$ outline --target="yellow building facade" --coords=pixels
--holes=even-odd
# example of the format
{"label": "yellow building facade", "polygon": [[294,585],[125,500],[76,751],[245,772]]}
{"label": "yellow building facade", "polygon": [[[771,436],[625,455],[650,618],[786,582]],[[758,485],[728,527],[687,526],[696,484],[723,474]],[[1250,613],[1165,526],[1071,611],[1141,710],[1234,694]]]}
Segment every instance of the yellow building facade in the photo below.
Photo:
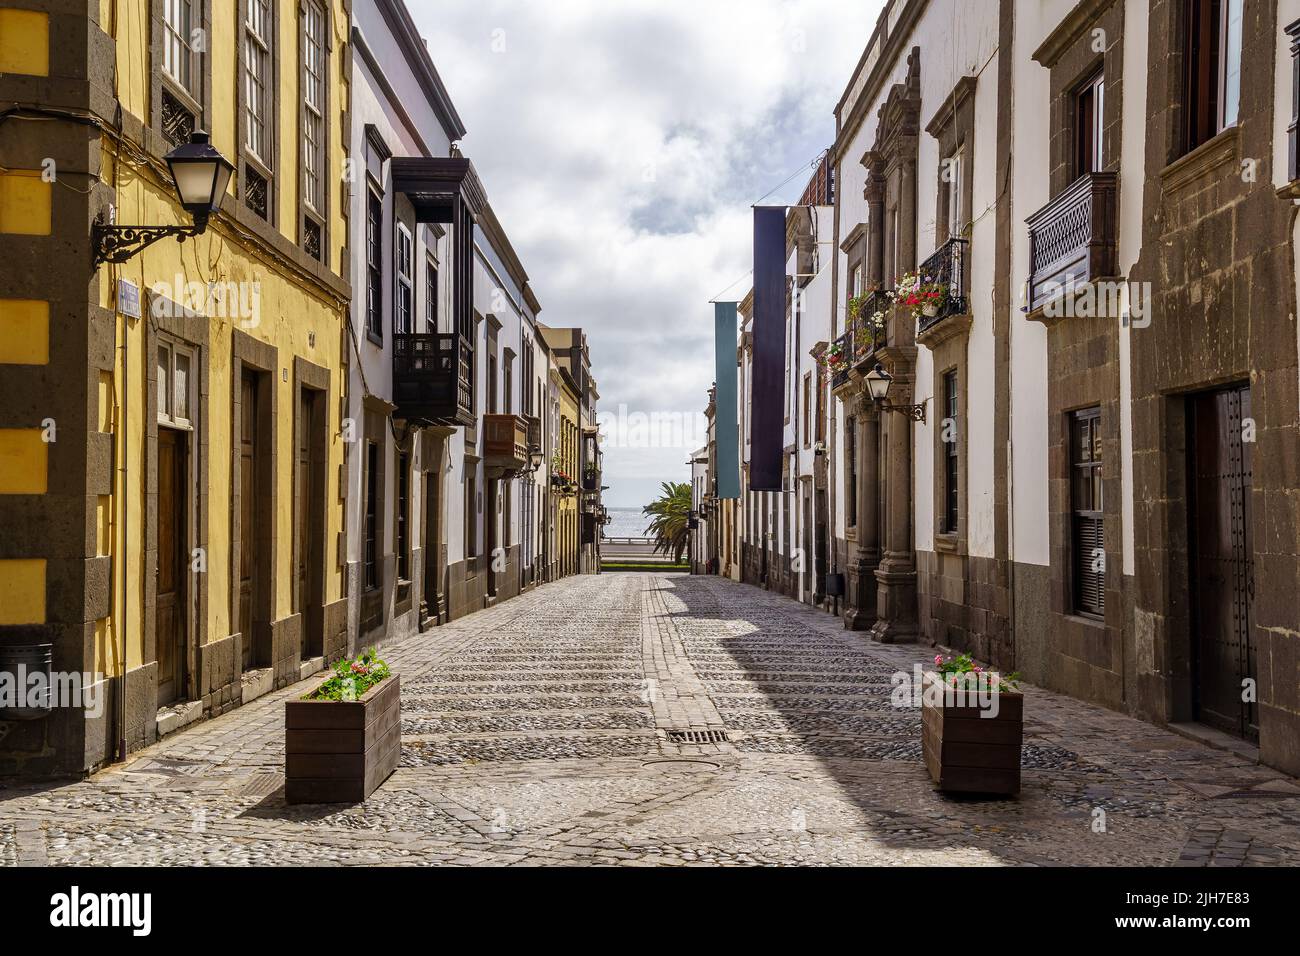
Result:
{"label": "yellow building facade", "polygon": [[559,383],[558,394],[558,425],[555,435],[555,454],[552,466],[553,490],[557,492],[553,497],[556,509],[555,534],[559,576],[580,573],[579,532],[579,502],[578,487],[580,472],[580,423],[578,390],[565,369],[558,369],[555,373]]}
{"label": "yellow building facade", "polygon": [[[89,695],[50,701],[49,712],[20,720],[0,742],[0,774],[88,771],[189,722],[222,712],[319,669],[344,647],[342,405],[347,378],[348,107],[347,10],[335,0],[93,0],[83,13],[59,2],[0,3],[0,109],[15,110],[0,130],[0,369],[0,657],[44,653],[55,675],[77,674]],[[235,169],[220,208],[198,237],[161,239],[116,262],[101,261],[95,225],[188,226],[164,157],[201,130]]]}

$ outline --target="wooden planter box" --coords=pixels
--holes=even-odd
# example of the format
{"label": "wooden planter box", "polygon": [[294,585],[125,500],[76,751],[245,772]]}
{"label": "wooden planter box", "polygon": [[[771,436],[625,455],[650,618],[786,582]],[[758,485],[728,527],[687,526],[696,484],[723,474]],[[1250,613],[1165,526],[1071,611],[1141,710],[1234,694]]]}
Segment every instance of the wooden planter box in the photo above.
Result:
{"label": "wooden planter box", "polygon": [[1014,795],[1020,791],[1020,770],[1023,729],[1023,694],[1002,690],[997,697],[998,711],[995,717],[984,716],[973,693],[951,699],[945,694],[941,702],[934,702],[940,676],[929,671],[924,675],[922,707],[924,760],[934,782],[944,791]]}
{"label": "wooden planter box", "polygon": [[287,700],[285,714],[285,799],[287,803],[352,803],[364,801],[397,768],[401,740],[400,689],[399,676],[393,673],[355,701]]}

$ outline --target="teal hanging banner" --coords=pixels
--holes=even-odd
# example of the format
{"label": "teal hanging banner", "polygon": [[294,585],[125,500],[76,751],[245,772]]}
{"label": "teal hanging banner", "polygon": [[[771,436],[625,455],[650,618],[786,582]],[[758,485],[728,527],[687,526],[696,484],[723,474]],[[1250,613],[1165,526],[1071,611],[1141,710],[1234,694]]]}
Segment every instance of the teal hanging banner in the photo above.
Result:
{"label": "teal hanging banner", "polygon": [[737,302],[717,302],[715,306],[715,429],[717,482],[716,495],[718,499],[735,499],[740,497],[738,412],[737,403]]}

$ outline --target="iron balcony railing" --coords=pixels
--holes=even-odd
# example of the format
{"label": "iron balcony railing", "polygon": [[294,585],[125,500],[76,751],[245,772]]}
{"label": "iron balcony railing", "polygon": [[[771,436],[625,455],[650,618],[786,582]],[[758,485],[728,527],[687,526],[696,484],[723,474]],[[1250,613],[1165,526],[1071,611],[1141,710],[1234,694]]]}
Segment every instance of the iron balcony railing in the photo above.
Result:
{"label": "iron balcony railing", "polygon": [[1029,231],[1030,255],[1027,311],[1034,311],[1053,299],[1067,293],[1077,285],[1114,275],[1116,266],[1117,221],[1116,217],[1117,175],[1114,171],[1083,175],[1026,221]]}
{"label": "iron balcony railing", "polygon": [[918,332],[924,332],[949,316],[966,314],[969,308],[966,273],[969,245],[969,240],[961,238],[950,238],[922,263],[918,271],[923,282],[943,285],[945,291],[932,310],[924,310],[918,320]]}
{"label": "iron balcony railing", "polygon": [[867,295],[858,311],[849,317],[846,330],[834,343],[839,349],[840,360],[832,366],[832,391],[847,382],[851,370],[871,358],[884,341],[885,329],[876,327],[876,315],[881,314],[886,322],[893,304],[888,290],[878,290]]}
{"label": "iron balcony railing", "polygon": [[393,335],[393,400],[400,418],[452,426],[473,426],[475,422],[473,395],[473,349],[468,337],[455,333],[407,333]]}

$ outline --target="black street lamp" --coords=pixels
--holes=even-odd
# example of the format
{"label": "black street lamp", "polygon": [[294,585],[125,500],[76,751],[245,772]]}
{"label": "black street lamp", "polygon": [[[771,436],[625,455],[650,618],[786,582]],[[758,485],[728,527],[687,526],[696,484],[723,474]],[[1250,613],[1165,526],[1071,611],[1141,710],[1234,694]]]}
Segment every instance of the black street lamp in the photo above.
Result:
{"label": "black street lamp", "polygon": [[529,452],[529,463],[528,470],[530,474],[535,474],[541,467],[544,462],[544,455],[541,449],[534,445]]}
{"label": "black street lamp", "polygon": [[122,263],[128,260],[153,243],[168,236],[175,236],[179,242],[187,237],[200,235],[206,230],[211,214],[218,211],[235,167],[221,153],[211,146],[207,132],[195,130],[189,141],[164,156],[182,206],[193,219],[193,225],[153,226],[137,226],[109,224],[102,221],[102,214],[92,227],[96,266],[102,262]]}
{"label": "black street lamp", "polygon": [[870,398],[884,410],[896,412],[906,415],[914,421],[924,423],[926,419],[926,410],[925,403],[910,405],[894,405],[885,403],[893,378],[878,361],[872,371],[865,376],[865,380]]}

